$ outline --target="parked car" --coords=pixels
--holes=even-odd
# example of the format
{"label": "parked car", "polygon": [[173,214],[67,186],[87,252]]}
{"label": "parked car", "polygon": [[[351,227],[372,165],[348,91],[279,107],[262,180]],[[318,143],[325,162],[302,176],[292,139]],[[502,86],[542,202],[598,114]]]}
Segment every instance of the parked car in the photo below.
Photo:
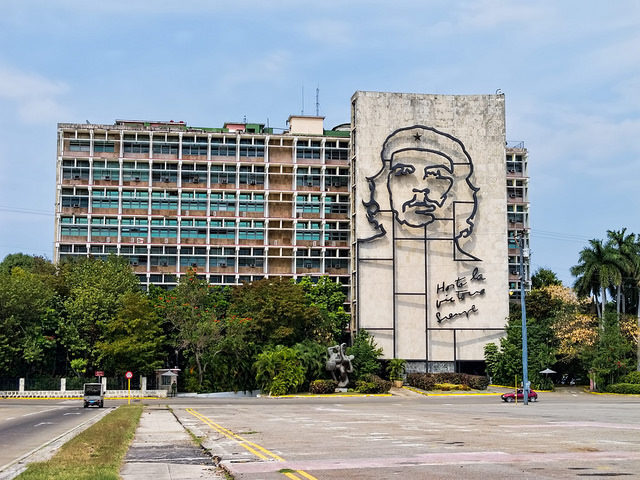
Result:
{"label": "parked car", "polygon": [[[501,399],[506,402],[515,402],[515,394],[512,392],[501,395]],[[537,401],[538,395],[535,391],[529,389],[528,399],[533,402]],[[518,401],[522,401],[524,398],[523,390],[518,388],[517,393],[517,397]]]}

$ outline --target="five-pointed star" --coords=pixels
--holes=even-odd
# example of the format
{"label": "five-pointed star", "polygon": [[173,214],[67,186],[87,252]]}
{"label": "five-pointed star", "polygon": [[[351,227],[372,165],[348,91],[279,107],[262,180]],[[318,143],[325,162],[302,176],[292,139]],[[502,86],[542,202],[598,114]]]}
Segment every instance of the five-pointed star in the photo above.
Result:
{"label": "five-pointed star", "polygon": [[420,141],[421,137],[420,133],[416,133],[414,136],[415,141]]}

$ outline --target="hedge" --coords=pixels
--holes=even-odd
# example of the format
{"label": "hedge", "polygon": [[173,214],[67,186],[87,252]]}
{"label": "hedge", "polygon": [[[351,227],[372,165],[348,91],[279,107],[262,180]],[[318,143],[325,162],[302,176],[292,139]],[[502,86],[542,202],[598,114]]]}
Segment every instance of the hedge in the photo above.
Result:
{"label": "hedge", "polygon": [[640,371],[634,371],[626,375],[621,379],[623,381],[620,383],[639,384],[640,384]]}
{"label": "hedge", "polygon": [[605,387],[605,391],[609,393],[628,394],[640,394],[640,384],[630,383],[619,383],[617,384],[612,384]]}
{"label": "hedge", "polygon": [[411,386],[424,390],[434,390],[436,384],[447,384],[464,385],[476,390],[485,390],[489,384],[488,377],[458,373],[411,373],[407,375],[407,383]]}

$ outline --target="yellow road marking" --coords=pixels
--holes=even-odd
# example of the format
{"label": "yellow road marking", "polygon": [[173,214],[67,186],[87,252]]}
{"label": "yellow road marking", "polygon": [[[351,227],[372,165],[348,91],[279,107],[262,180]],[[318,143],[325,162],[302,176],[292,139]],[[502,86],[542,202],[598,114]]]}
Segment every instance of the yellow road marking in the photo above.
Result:
{"label": "yellow road marking", "polygon": [[295,471],[304,477],[310,480],[317,480],[317,479],[306,472],[301,470],[299,470]]}
{"label": "yellow road marking", "polygon": [[[285,462],[285,459],[263,447],[240,436],[212,421],[212,420],[191,408],[187,408],[186,411],[226,437],[237,442],[244,448],[262,460],[268,460],[270,458],[280,462]],[[297,470],[294,472],[309,480],[317,480],[315,477],[302,470]],[[281,472],[290,479],[302,480],[292,472]]]}

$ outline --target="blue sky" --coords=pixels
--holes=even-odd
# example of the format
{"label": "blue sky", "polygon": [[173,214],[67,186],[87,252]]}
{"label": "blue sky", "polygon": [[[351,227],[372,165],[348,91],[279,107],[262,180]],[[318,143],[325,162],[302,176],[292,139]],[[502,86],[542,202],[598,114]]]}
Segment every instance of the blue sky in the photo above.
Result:
{"label": "blue sky", "polygon": [[329,127],[349,120],[349,97],[357,90],[453,94],[505,93],[507,106],[507,138],[524,142],[530,153],[532,265],[552,268],[567,285],[573,282],[568,270],[589,238],[604,238],[608,229],[626,228],[639,234],[640,122],[640,3],[633,1],[501,1],[497,0],[302,2],[127,1],[89,2],[85,0],[21,1],[0,5],[0,258],[15,251],[52,257],[57,122],[111,123],[117,119],[183,120],[194,126],[220,126],[226,121],[268,122],[272,127],[284,127],[288,115],[301,113],[315,114],[315,88],[320,87],[320,113]]}

